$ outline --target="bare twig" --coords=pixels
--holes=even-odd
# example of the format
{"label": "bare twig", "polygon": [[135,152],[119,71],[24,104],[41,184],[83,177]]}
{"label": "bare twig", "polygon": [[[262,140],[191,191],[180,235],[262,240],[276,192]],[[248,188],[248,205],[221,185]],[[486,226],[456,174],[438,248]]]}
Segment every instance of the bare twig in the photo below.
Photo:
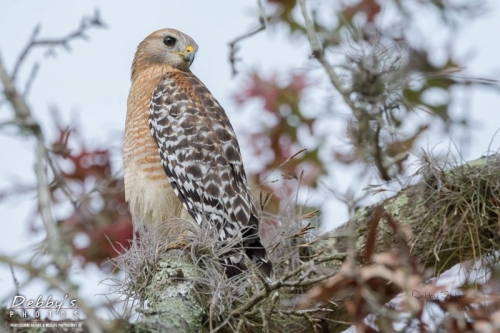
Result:
{"label": "bare twig", "polygon": [[284,309],[275,310],[275,313],[277,313],[289,315],[302,316],[310,314],[312,314],[320,312],[334,312],[335,310],[329,308],[319,307],[318,308],[306,309],[297,310],[295,309],[288,310]]}
{"label": "bare twig", "polygon": [[260,184],[258,185],[259,187],[265,184],[266,179],[275,171],[282,167],[283,166],[297,156],[302,153],[306,151],[307,149],[306,150],[305,148],[298,151],[289,157],[283,162],[279,165],[274,168],[268,172],[268,174],[262,179]]}
{"label": "bare twig", "polygon": [[90,29],[96,27],[106,27],[106,26],[101,19],[99,11],[96,9],[92,17],[86,17],[82,18],[80,25],[76,30],[63,37],[54,39],[36,39],[41,29],[41,25],[37,25],[34,29],[27,44],[19,56],[14,67],[11,77],[12,82],[15,81],[23,62],[24,62],[28,55],[34,48],[42,46],[43,47],[49,47],[49,52],[52,52],[54,48],[59,46],[69,51],[70,49],[69,43],[75,39],[88,39],[86,32]]}
{"label": "bare twig", "polygon": [[318,39],[314,24],[311,20],[307,11],[305,3],[305,0],[298,0],[301,10],[303,16],[305,21],[305,26],[307,34],[313,55],[324,68],[331,82],[334,87],[341,95],[344,101],[353,111],[356,115],[357,109],[354,103],[349,96],[350,90],[345,87],[340,78],[337,74],[333,68],[329,63],[325,56],[324,51]]}
{"label": "bare twig", "polygon": [[280,288],[285,285],[287,281],[298,275],[302,272],[307,270],[311,265],[337,260],[341,261],[345,259],[349,255],[346,253],[340,253],[331,255],[328,256],[315,258],[313,261],[309,261],[304,263],[293,270],[284,275],[281,279],[271,284],[266,288],[252,297],[247,303],[236,309],[232,313],[236,314],[241,313],[247,310],[252,307],[266,297],[271,292]]}
{"label": "bare twig", "polygon": [[271,300],[268,305],[267,309],[264,312],[264,308],[262,308],[262,312],[263,324],[264,332],[270,332],[268,325],[272,314],[275,310],[274,311],[277,302],[279,298],[279,293],[274,293],[271,298]]}
{"label": "bare twig", "polygon": [[51,154],[47,150],[46,160],[52,171],[54,178],[54,180],[59,188],[63,191],[67,198],[71,201],[72,205],[76,208],[78,203],[78,200],[73,192],[69,186],[66,180],[62,175],[57,162],[53,158]]}
{"label": "bare twig", "polygon": [[46,267],[37,268],[29,263],[23,263],[16,261],[8,256],[2,255],[0,253],[0,261],[8,264],[12,267],[17,267],[22,269],[28,273],[32,277],[40,278],[47,282],[50,286],[59,290],[70,297],[72,299],[78,299],[78,308],[84,312],[87,317],[85,320],[88,326],[90,332],[97,333],[103,332],[102,331],[101,327],[106,326],[103,320],[99,319],[95,314],[92,308],[84,302],[82,298],[78,294],[76,288],[68,281],[63,280],[57,275],[50,275],[46,273]]}
{"label": "bare twig", "polygon": [[16,294],[19,295],[19,286],[20,286],[19,282],[16,277],[12,264],[9,264],[10,269],[13,280],[15,286]]}
{"label": "bare twig", "polygon": [[26,99],[29,94],[30,91],[35,78],[38,72],[40,65],[39,63],[35,63],[33,66],[28,79],[26,82],[24,90],[22,94],[23,98],[25,98]]}
{"label": "bare twig", "polygon": [[[67,255],[66,247],[56,223],[52,210],[51,194],[46,167],[51,166],[56,181],[62,182],[58,179],[59,171],[52,159],[45,144],[45,137],[40,125],[33,117],[29,106],[25,99],[29,92],[39,67],[38,62],[33,66],[23,92],[19,92],[14,84],[16,78],[24,61],[32,49],[41,46],[49,47],[49,51],[58,46],[69,49],[69,41],[78,38],[86,38],[85,32],[92,27],[99,26],[104,26],[100,19],[98,11],[93,17],[82,19],[80,26],[76,31],[60,39],[36,39],[41,27],[35,27],[28,43],[17,60],[11,75],[7,72],[0,58],[0,80],[3,86],[3,93],[5,100],[11,107],[13,111],[13,118],[1,125],[15,125],[32,135],[35,139],[35,172],[37,181],[38,207],[44,226],[47,235],[45,243],[47,253],[50,259],[47,263],[38,268],[33,263],[20,263],[9,257],[0,255],[0,261],[9,264],[12,270],[17,294],[19,290],[19,284],[16,279],[13,271],[13,267],[23,268],[31,277],[37,277],[46,281],[50,286],[58,289],[75,299],[79,298],[79,308],[86,313],[89,331],[97,333],[102,332],[102,322],[95,314],[93,309],[81,301],[76,288],[69,280],[67,271],[71,265],[71,261]],[[56,274],[50,274],[46,272],[50,265],[55,265],[58,270]],[[66,195],[71,196],[71,194],[65,191]]]}
{"label": "bare twig", "polygon": [[230,50],[229,55],[229,60],[231,65],[232,73],[233,77],[238,73],[236,69],[235,63],[239,60],[236,56],[236,54],[239,49],[236,45],[243,40],[248,38],[266,29],[267,25],[267,17],[266,19],[264,8],[261,0],[258,0],[259,14],[259,26],[240,36],[229,42],[229,46]]}
{"label": "bare twig", "polygon": [[35,170],[37,181],[38,203],[40,212],[47,234],[47,244],[49,252],[58,268],[63,272],[70,264],[69,260],[65,257],[63,243],[52,214],[51,203],[51,196],[46,174],[45,165],[45,158],[47,154],[44,136],[40,126],[33,118],[29,107],[25,101],[15,88],[1,61],[0,62],[0,78],[4,87],[4,94],[14,110],[15,116],[15,120],[24,128],[30,130],[33,135],[36,139],[36,147]]}
{"label": "bare twig", "polygon": [[[320,257],[302,264],[295,269],[290,271],[277,281],[265,285],[265,288],[256,293],[255,295],[246,302],[231,312],[224,321],[212,331],[215,332],[219,330],[227,324],[231,318],[242,314],[249,310],[273,293],[272,299],[277,296],[273,295],[281,288],[287,286],[301,286],[301,279],[295,284],[286,282],[291,279],[298,276],[301,272],[306,271],[313,265],[336,260],[343,260],[348,256],[345,252],[336,254]],[[314,284],[327,278],[332,275],[325,275],[313,280]],[[308,287],[311,284],[307,283]]]}
{"label": "bare twig", "polygon": [[51,208],[51,195],[47,178],[46,167],[46,161],[54,173],[55,178],[74,205],[76,201],[64,180],[59,176],[59,171],[53,162],[45,145],[45,139],[39,123],[33,118],[30,109],[25,100],[40,65],[35,64],[28,79],[23,94],[19,93],[14,85],[15,80],[23,63],[30,51],[39,46],[49,47],[49,51],[55,47],[60,46],[68,50],[70,41],[78,38],[87,39],[86,31],[94,27],[105,27],[97,10],[92,17],[84,17],[81,21],[78,29],[61,38],[53,39],[37,39],[40,29],[40,25],[35,27],[28,43],[23,50],[17,60],[11,76],[8,74],[0,59],[0,79],[3,85],[6,99],[12,107],[14,112],[14,119],[6,124],[14,124],[31,132],[36,139],[36,150],[35,169],[37,180],[38,203],[40,212],[47,234],[47,240],[48,250],[60,272],[65,272],[66,268],[70,266],[70,261],[64,254],[64,244],[55,223]]}

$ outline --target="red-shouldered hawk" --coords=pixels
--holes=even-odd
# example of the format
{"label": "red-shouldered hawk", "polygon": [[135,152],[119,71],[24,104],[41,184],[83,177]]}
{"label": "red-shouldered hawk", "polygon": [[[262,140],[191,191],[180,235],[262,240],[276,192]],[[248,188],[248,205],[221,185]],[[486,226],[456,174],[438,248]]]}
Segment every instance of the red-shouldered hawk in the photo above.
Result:
{"label": "red-shouldered hawk", "polygon": [[123,153],[126,197],[136,228],[159,225],[174,217],[187,218],[191,217],[203,227],[215,227],[219,232],[219,239],[223,241],[235,238],[240,246],[223,259],[227,275],[232,276],[247,268],[241,255],[242,249],[257,265],[268,278],[272,273],[272,265],[260,240],[258,229],[259,223],[258,212],[248,186],[237,138],[224,110],[206,87],[189,69],[198,47],[192,38],[174,29],[162,29],[151,34],[139,44],[132,66],[132,83],[129,94]]}

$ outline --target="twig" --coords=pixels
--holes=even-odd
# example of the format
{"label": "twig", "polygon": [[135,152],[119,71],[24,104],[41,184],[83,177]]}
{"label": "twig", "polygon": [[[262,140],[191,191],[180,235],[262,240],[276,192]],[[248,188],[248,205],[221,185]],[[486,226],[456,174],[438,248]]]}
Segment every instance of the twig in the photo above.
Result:
{"label": "twig", "polygon": [[[12,108],[14,115],[12,119],[0,125],[15,125],[32,135],[35,139],[35,171],[37,182],[38,208],[46,233],[46,250],[50,259],[47,264],[38,267],[31,263],[24,263],[18,262],[8,256],[0,255],[0,262],[10,264],[17,293],[19,293],[19,284],[14,274],[13,267],[18,267],[23,269],[32,277],[40,278],[47,282],[50,286],[58,289],[67,295],[75,299],[79,299],[79,307],[87,316],[86,321],[89,331],[95,333],[102,333],[103,322],[96,315],[93,309],[79,298],[77,289],[68,278],[68,270],[71,265],[71,260],[67,255],[66,246],[58,228],[52,210],[51,194],[47,171],[47,164],[51,167],[55,177],[58,182],[59,171],[53,161],[45,144],[45,137],[40,125],[33,117],[25,98],[28,95],[39,68],[39,63],[35,64],[32,68],[23,93],[18,92],[14,84],[15,80],[18,75],[23,63],[32,49],[41,46],[48,46],[50,52],[54,47],[61,46],[69,50],[69,42],[77,38],[86,39],[85,31],[93,27],[104,27],[97,10],[92,18],[83,18],[77,30],[60,39],[36,39],[40,30],[40,26],[35,27],[28,43],[16,61],[12,74],[9,75],[0,58],[0,81],[3,86],[4,101],[8,102]],[[57,274],[48,274],[48,268],[54,264],[57,269]]]}
{"label": "twig", "polygon": [[16,295],[19,295],[19,286],[20,286],[19,282],[16,277],[12,264],[9,264],[9,265],[11,272],[14,284],[15,285]]}
{"label": "twig", "polygon": [[25,88],[22,94],[23,98],[25,98],[26,99],[29,94],[30,91],[35,78],[38,72],[40,66],[39,63],[35,63],[32,68],[30,75],[27,81],[26,80]]}
{"label": "twig", "polygon": [[34,29],[27,44],[17,59],[11,77],[12,83],[16,79],[22,64],[30,52],[35,48],[41,46],[49,47],[49,51],[52,51],[54,47],[60,46],[69,51],[70,50],[69,43],[71,41],[78,38],[87,39],[86,31],[94,27],[106,27],[105,23],[102,22],[99,11],[96,9],[93,17],[86,17],[82,18],[80,25],[76,30],[63,37],[54,39],[36,39],[41,29],[41,25],[37,25]]}
{"label": "twig", "polygon": [[238,59],[236,58],[236,54],[238,50],[237,44],[243,40],[248,38],[266,29],[267,25],[267,20],[265,14],[264,8],[261,0],[258,0],[259,14],[259,26],[240,36],[229,42],[230,53],[229,54],[229,60],[231,65],[232,73],[233,77],[238,73],[235,64]]}
{"label": "twig", "polygon": [[319,307],[321,308],[306,309],[298,310],[286,310],[284,309],[274,310],[275,313],[279,313],[289,315],[301,316],[301,317],[307,314],[322,312],[334,312],[335,310],[328,308],[323,308]]}
{"label": "twig", "polygon": [[267,288],[266,288],[255,295],[247,302],[238,308],[232,311],[231,314],[232,315],[240,314],[246,311],[258,303],[266,297],[271,292],[280,288],[290,279],[306,269],[312,264],[317,264],[328,261],[337,260],[342,260],[347,257],[347,253],[341,253],[317,259],[312,262],[309,261],[299,266],[295,269],[291,271],[286,274],[279,280],[273,283],[270,283]]}
{"label": "twig", "polygon": [[269,303],[267,308],[264,313],[264,309],[262,308],[263,314],[262,312],[263,324],[263,328],[264,332],[269,332],[269,330],[268,325],[272,314],[275,310],[274,311],[277,302],[279,298],[279,292],[275,292],[271,297],[271,301]]}
{"label": "twig", "polygon": [[36,38],[41,29],[41,25],[39,24],[35,26],[31,35],[28,43],[23,50],[17,59],[11,76],[11,80],[14,82],[20,69],[22,64],[31,50],[36,46],[35,41]]}
{"label": "twig", "polygon": [[46,155],[47,153],[46,158],[47,162],[51,169],[54,177],[54,180],[59,188],[63,191],[67,198],[71,201],[72,205],[76,208],[78,204],[78,199],[76,199],[75,195],[69,186],[66,180],[62,175],[60,170],[59,169],[57,164],[54,160],[50,153],[47,150]]}
{"label": "twig", "polygon": [[283,282],[282,287],[287,287],[304,288],[312,286],[317,284],[318,283],[330,278],[337,274],[337,272],[332,272],[332,273],[320,275],[315,278],[307,279],[308,280],[302,279],[300,279],[300,280],[296,282],[292,282],[284,283]]}
{"label": "twig", "polygon": [[18,123],[14,120],[8,120],[10,121],[1,122],[0,125],[0,129],[4,127],[16,125],[18,125]]}
{"label": "twig", "polygon": [[12,268],[12,266],[21,268],[33,277],[37,277],[42,279],[47,282],[50,286],[59,290],[73,299],[78,299],[78,308],[84,312],[88,316],[85,320],[88,326],[90,332],[97,333],[103,332],[101,328],[105,326],[104,322],[97,317],[91,307],[86,304],[79,296],[75,288],[67,281],[62,280],[56,275],[48,275],[45,271],[46,267],[37,268],[30,264],[18,262],[8,256],[2,255],[0,253],[0,261],[9,264]]}
{"label": "twig", "polygon": [[[229,313],[229,314],[221,324],[211,331],[213,333],[217,332],[221,329],[234,317],[243,314],[251,309],[260,302],[269,296],[270,294],[283,287],[288,287],[293,285],[293,283],[287,283],[287,281],[301,273],[303,271],[307,269],[312,265],[316,265],[335,260],[343,260],[347,257],[348,253],[339,253],[335,254],[316,258],[314,260],[304,263],[286,274],[279,280],[272,283],[268,283],[264,281],[264,288],[258,292],[244,304]],[[276,292],[271,299],[274,303],[274,297],[278,298],[279,294]],[[252,311],[256,311],[255,307]]]}
{"label": "twig", "polygon": [[302,153],[306,151],[307,149],[306,150],[305,148],[298,151],[289,157],[283,162],[279,165],[273,169],[269,171],[267,175],[263,178],[261,182],[258,186],[260,187],[260,186],[264,185],[265,180],[276,170],[277,170],[283,166],[297,156]]}
{"label": "twig", "polygon": [[[238,333],[242,332],[243,325],[245,324],[245,320],[244,322],[243,318],[241,318],[238,323],[236,328],[236,332]],[[213,332],[215,331],[210,331]]]}
{"label": "twig", "polygon": [[15,112],[16,121],[22,120],[22,124],[27,127],[31,127],[37,125],[35,121],[31,117],[29,108],[22,97],[18,94],[15,88],[11,79],[7,73],[0,58],[0,80],[2,81],[4,88],[4,94],[7,100],[12,106]]}
{"label": "twig", "polygon": [[307,11],[305,3],[305,0],[298,0],[301,10],[303,16],[305,21],[305,26],[307,34],[313,55],[324,68],[331,82],[334,87],[341,95],[346,104],[352,109],[355,114],[357,113],[357,108],[354,103],[349,97],[350,91],[343,84],[340,78],[332,67],[327,60],[325,56],[324,51],[318,39],[314,24],[311,20]]}
{"label": "twig", "polygon": [[70,264],[69,260],[64,256],[64,248],[60,234],[52,214],[51,203],[51,196],[45,169],[45,160],[47,153],[44,136],[40,126],[33,118],[28,105],[15,88],[0,59],[0,78],[4,87],[4,94],[14,110],[15,116],[15,120],[19,122],[21,126],[31,131],[36,140],[35,170],[37,181],[38,202],[41,216],[47,233],[47,242],[49,252],[58,268],[63,272]]}

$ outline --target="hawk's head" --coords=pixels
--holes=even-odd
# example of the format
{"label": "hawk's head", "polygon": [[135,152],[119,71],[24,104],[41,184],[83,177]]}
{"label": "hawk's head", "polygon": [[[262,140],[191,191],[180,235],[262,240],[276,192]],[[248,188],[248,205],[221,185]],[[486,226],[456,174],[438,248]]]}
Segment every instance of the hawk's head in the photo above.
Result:
{"label": "hawk's head", "polygon": [[154,32],[144,39],[139,45],[137,49],[132,67],[144,66],[153,65],[169,65],[173,67],[184,71],[188,71],[190,66],[194,60],[198,47],[192,38],[177,30],[173,29],[163,29]]}

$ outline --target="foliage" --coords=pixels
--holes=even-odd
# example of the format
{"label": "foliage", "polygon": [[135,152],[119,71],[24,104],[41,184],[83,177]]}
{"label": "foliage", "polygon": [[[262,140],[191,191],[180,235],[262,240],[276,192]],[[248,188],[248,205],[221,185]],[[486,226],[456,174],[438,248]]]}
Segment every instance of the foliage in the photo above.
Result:
{"label": "foliage", "polygon": [[[494,323],[499,304],[492,287],[498,284],[498,254],[498,236],[492,235],[498,231],[499,206],[500,156],[496,154],[460,165],[440,164],[428,158],[420,170],[423,179],[417,184],[409,186],[396,197],[358,211],[354,219],[341,229],[351,231],[356,239],[346,240],[357,245],[356,255],[345,262],[335,276],[309,290],[300,307],[306,309],[333,300],[343,302],[351,320],[360,332],[389,331],[396,329],[403,332],[421,331],[480,332],[488,321]],[[451,268],[447,279],[443,276],[440,280],[431,278]],[[343,242],[338,237],[334,248]]]}
{"label": "foliage", "polygon": [[[332,173],[328,160],[349,165],[355,164],[367,169],[374,165],[381,180],[388,181],[406,172],[405,161],[420,139],[441,124],[445,130],[458,126],[468,126],[467,120],[453,116],[452,109],[457,89],[482,84],[489,84],[493,81],[466,78],[461,73],[465,64],[457,59],[449,44],[433,45],[415,38],[426,33],[418,23],[423,20],[432,21],[442,31],[438,37],[453,41],[464,21],[477,16],[483,8],[482,1],[459,3],[444,1],[381,1],[371,0],[328,2],[308,2],[313,19],[309,24],[300,14],[302,1],[290,0],[268,0],[268,13],[266,19],[270,24],[287,28],[294,43],[303,43],[306,37],[319,40],[318,49],[312,44],[312,57],[318,59],[322,69],[290,73],[287,80],[278,80],[276,74],[266,76],[253,72],[247,75],[248,79],[236,96],[236,101],[241,104],[254,99],[262,101],[264,113],[271,114],[273,120],[263,125],[264,130],[249,137],[255,156],[265,163],[253,179],[257,185],[264,181],[263,192],[276,192],[277,186],[281,189],[289,187],[286,182],[271,187],[264,180],[277,169],[286,179],[291,175],[302,175],[303,185],[315,188],[322,176]],[[330,109],[347,109],[347,120],[341,120],[347,134],[347,147],[337,148],[330,145],[332,130],[320,130],[321,124],[338,122],[342,115]],[[311,92],[319,89],[328,90],[328,95],[324,104],[304,103]],[[275,197],[268,207],[272,211],[278,211],[280,201],[290,195],[290,190],[284,190],[284,195]],[[310,136],[317,144],[310,148],[303,141],[304,136]],[[303,148],[309,149],[291,162],[287,160]],[[329,80],[334,89],[325,86],[325,79]],[[262,113],[254,111],[257,123]],[[435,53],[444,54],[436,60]]]}
{"label": "foliage", "polygon": [[[133,228],[124,193],[123,178],[112,173],[119,168],[112,164],[112,149],[108,147],[96,148],[89,147],[84,141],[76,125],[71,128],[65,127],[58,121],[58,115],[54,114],[57,135],[55,140],[51,145],[55,164],[64,166],[56,175],[51,188],[52,201],[55,207],[66,204],[68,193],[74,206],[69,215],[58,219],[58,223],[67,243],[72,245],[73,253],[81,258],[84,265],[90,262],[95,263],[102,267],[112,268],[108,263],[109,259],[113,258],[128,247],[133,235]],[[75,237],[87,237],[87,244],[83,246],[79,245]],[[72,142],[75,148],[69,148]]]}
{"label": "foliage", "polygon": [[262,99],[265,116],[273,118],[259,124],[261,128],[258,133],[249,133],[249,139],[256,157],[261,162],[262,166],[260,171],[249,176],[252,183],[259,184],[258,189],[265,193],[273,193],[273,197],[267,202],[266,209],[276,212],[280,210],[279,200],[291,198],[297,190],[296,182],[287,181],[281,182],[276,186],[269,174],[278,169],[284,180],[298,180],[301,185],[314,186],[320,174],[327,172],[319,157],[319,145],[315,148],[303,151],[299,131],[306,131],[317,142],[321,141],[313,126],[315,120],[304,115],[299,104],[302,96],[308,85],[303,75],[292,75],[286,83],[280,83],[276,77],[266,78],[257,73],[252,73],[241,93],[234,97],[237,102],[242,104],[251,99],[257,98]]}

